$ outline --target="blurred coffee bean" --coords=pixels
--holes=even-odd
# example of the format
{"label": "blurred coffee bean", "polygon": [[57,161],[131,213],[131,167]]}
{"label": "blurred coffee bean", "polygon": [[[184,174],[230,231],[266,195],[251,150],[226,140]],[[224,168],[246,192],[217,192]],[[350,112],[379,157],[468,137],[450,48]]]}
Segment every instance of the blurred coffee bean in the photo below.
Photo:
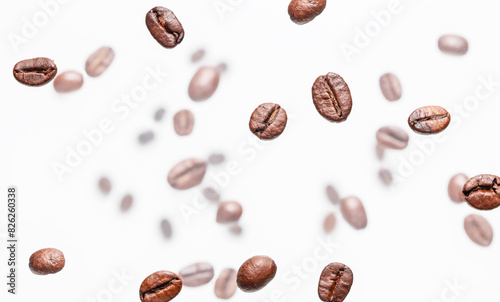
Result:
{"label": "blurred coffee bean", "polygon": [[458,35],[444,35],[439,38],[438,42],[438,46],[440,50],[444,53],[452,55],[461,56],[466,54],[468,50],[468,43],[466,39]]}
{"label": "blurred coffee bean", "polygon": [[376,133],[377,142],[381,147],[399,150],[405,149],[407,147],[409,139],[409,135],[402,129],[396,126],[386,126],[379,129]]}
{"label": "blurred coffee bean", "polygon": [[186,136],[190,134],[191,134],[192,130],[193,130],[195,121],[194,116],[192,112],[188,110],[181,110],[174,115],[173,123],[176,134],[180,136]]}
{"label": "blurred coffee bean", "polygon": [[46,58],[34,58],[32,59],[23,60],[14,65],[13,74],[16,80],[20,83],[29,86],[42,86],[48,83],[56,76],[57,72],[57,67],[53,60]]}
{"label": "blurred coffee bean", "polygon": [[391,185],[393,180],[392,173],[388,170],[384,168],[380,168],[379,173],[378,172],[380,180],[386,185],[388,186]]}
{"label": "blurred coffee bean", "polygon": [[461,173],[454,175],[450,180],[448,184],[448,194],[451,200],[457,203],[461,203],[465,201],[462,190],[464,185],[468,180],[469,178],[464,174]]}
{"label": "blurred coffee bean", "polygon": [[486,247],[490,245],[493,239],[493,230],[491,226],[487,220],[481,216],[473,214],[467,216],[464,220],[464,228],[466,233],[471,240],[475,243],[481,246]]}
{"label": "blurred coffee bean", "polygon": [[216,222],[219,223],[223,223],[236,222],[241,218],[243,210],[242,206],[237,202],[235,201],[225,201],[227,202],[222,202],[219,204],[216,218]]}
{"label": "blurred coffee bean", "polygon": [[153,131],[149,130],[151,131],[147,131],[140,134],[138,138],[139,143],[144,145],[147,144],[153,140],[155,136]]}
{"label": "blurred coffee bean", "polygon": [[195,51],[192,56],[191,59],[192,62],[195,63],[201,60],[205,55],[205,50],[201,49]]}
{"label": "blurred coffee bean", "polygon": [[235,235],[240,235],[242,232],[242,227],[237,223],[235,223],[231,225],[229,229],[230,232]]}
{"label": "blurred coffee bean", "polygon": [[340,199],[339,195],[337,191],[332,185],[328,185],[326,188],[326,192],[327,196],[331,203],[336,204],[340,203]]}
{"label": "blurred coffee bean", "polygon": [[102,47],[90,55],[86,63],[85,70],[87,74],[91,77],[97,77],[104,73],[109,67],[114,60],[115,54],[113,50],[109,47]]}
{"label": "blurred coffee bean", "polygon": [[367,224],[367,217],[364,206],[359,198],[352,196],[345,198],[341,200],[341,212],[344,218],[353,228],[358,229],[362,229],[366,228]]}
{"label": "blurred coffee bean", "polygon": [[211,187],[208,187],[204,189],[203,192],[204,197],[210,201],[215,202],[219,202],[220,200],[220,195],[215,189]]}
{"label": "blurred coffee bean", "polygon": [[157,122],[158,122],[162,121],[166,111],[165,110],[164,108],[160,108],[155,112],[154,116],[154,120]]}
{"label": "blurred coffee bean", "polygon": [[128,194],[124,196],[121,202],[121,206],[120,206],[122,211],[124,212],[128,211],[131,207],[133,203],[133,197],[129,194]]}
{"label": "blurred coffee bean", "polygon": [[202,101],[206,100],[212,96],[215,92],[218,86],[220,78],[219,70],[214,67],[203,66],[195,74],[192,79],[189,85],[188,92],[190,98],[194,101]]}
{"label": "blurred coffee bean", "polygon": [[102,193],[107,194],[111,191],[111,183],[109,179],[105,177],[103,177],[99,180],[98,184],[99,188]]}
{"label": "blurred coffee bean", "polygon": [[179,274],[182,279],[184,285],[190,287],[195,287],[200,286],[206,284],[212,280],[214,276],[214,270],[211,264],[204,262],[198,262],[200,263],[195,263],[183,268],[179,272]]}
{"label": "blurred coffee bean", "polygon": [[384,159],[385,151],[386,148],[382,145],[379,143],[377,143],[376,146],[376,155],[379,160],[383,160]]}
{"label": "blurred coffee bean", "polygon": [[76,71],[67,71],[58,75],[53,82],[55,90],[59,93],[66,93],[75,91],[81,88],[83,84],[84,80],[82,74]]}
{"label": "blurred coffee bean", "polygon": [[324,220],[323,227],[324,230],[327,234],[332,232],[336,224],[336,217],[334,213],[332,212],[326,216]]}
{"label": "blurred coffee bean", "polygon": [[218,73],[223,73],[227,71],[228,67],[226,63],[221,63],[217,65],[217,70],[220,72]]}
{"label": "blurred coffee bean", "polygon": [[236,270],[229,268],[222,270],[220,274],[215,283],[214,290],[216,297],[223,299],[229,299],[235,294],[237,286],[236,281]]}
{"label": "blurred coffee bean", "polygon": [[210,164],[215,165],[222,164],[220,163],[224,162],[225,158],[224,154],[220,153],[214,153],[209,156],[208,160]]}
{"label": "blurred coffee bean", "polygon": [[189,189],[198,185],[202,182],[206,172],[207,166],[207,161],[191,158],[180,162],[171,169],[167,177],[167,181],[174,189],[183,190]]}
{"label": "blurred coffee bean", "polygon": [[172,227],[170,223],[167,219],[163,219],[161,222],[161,230],[163,235],[167,238],[171,238],[172,234]]}
{"label": "blurred coffee bean", "polygon": [[387,100],[390,101],[396,101],[400,99],[402,95],[402,89],[401,84],[397,76],[391,73],[387,73],[383,75],[380,78],[379,82],[382,93]]}

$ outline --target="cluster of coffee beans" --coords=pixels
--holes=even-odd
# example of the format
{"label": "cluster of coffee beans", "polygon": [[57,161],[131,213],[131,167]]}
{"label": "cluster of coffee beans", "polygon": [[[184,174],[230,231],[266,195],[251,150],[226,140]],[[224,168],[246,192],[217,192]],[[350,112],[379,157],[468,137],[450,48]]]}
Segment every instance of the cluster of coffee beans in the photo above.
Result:
{"label": "cluster of coffee beans", "polygon": [[[360,199],[354,196],[349,196],[341,199],[339,193],[331,184],[326,187],[326,193],[327,197],[332,204],[336,206],[340,206],[340,210],[343,217],[350,226],[358,230],[366,228],[368,220],[367,219],[367,215],[363,204]],[[329,212],[326,216],[324,220],[323,227],[325,232],[328,233],[332,232],[336,224],[336,217],[334,212]]]}
{"label": "cluster of coffee beans", "polygon": [[[111,191],[112,187],[111,182],[107,177],[103,177],[99,179],[98,183],[98,187],[101,192],[106,195],[108,195]],[[120,206],[121,211],[126,212],[132,207],[133,201],[133,197],[131,194],[127,194],[121,199]]]}

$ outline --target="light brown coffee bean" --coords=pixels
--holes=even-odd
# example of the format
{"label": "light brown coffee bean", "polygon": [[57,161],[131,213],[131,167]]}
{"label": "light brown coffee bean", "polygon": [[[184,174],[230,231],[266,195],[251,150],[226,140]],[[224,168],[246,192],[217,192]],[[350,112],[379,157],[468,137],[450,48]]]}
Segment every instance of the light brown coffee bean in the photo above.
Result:
{"label": "light brown coffee bean", "polygon": [[331,203],[336,204],[340,203],[340,198],[339,194],[335,188],[331,185],[328,185],[326,188],[326,192],[327,196]]}
{"label": "light brown coffee bean", "polygon": [[64,268],[65,264],[65,259],[64,255],[60,250],[53,248],[47,248],[39,250],[32,254],[29,260],[29,267],[32,272],[37,275],[43,275],[54,274],[60,271]]}
{"label": "light brown coffee bean", "polygon": [[408,123],[410,127],[413,131],[417,133],[426,135],[439,133],[446,129],[450,123],[451,117],[449,113],[444,108],[437,106],[426,106],[417,109],[410,115],[408,119]]}
{"label": "light brown coffee bean", "polygon": [[362,229],[366,228],[367,224],[367,217],[364,206],[359,198],[352,196],[345,198],[341,200],[341,212],[344,218],[353,228],[358,229]]}
{"label": "light brown coffee bean", "polygon": [[190,134],[191,134],[192,130],[193,130],[195,121],[194,116],[192,112],[188,110],[181,110],[174,115],[174,119],[173,123],[175,132],[180,136],[186,136]]}
{"label": "light brown coffee bean", "polygon": [[167,238],[171,238],[172,234],[172,227],[170,223],[167,219],[163,219],[161,222],[161,230],[163,235]]}
{"label": "light brown coffee bean", "polygon": [[448,194],[451,200],[457,203],[461,203],[465,201],[464,196],[462,190],[464,185],[468,180],[469,179],[465,174],[461,173],[454,175],[450,180],[448,184]]}
{"label": "light brown coffee bean", "polygon": [[336,217],[334,213],[332,212],[326,216],[324,220],[323,227],[324,230],[327,234],[332,232],[336,224]]}
{"label": "light brown coffee bean", "polygon": [[110,193],[112,187],[109,179],[105,177],[102,177],[99,181],[98,185],[101,192],[105,194],[109,194],[109,191]]}
{"label": "light brown coffee bean", "polygon": [[236,222],[241,218],[243,210],[242,206],[237,202],[235,201],[227,201],[225,202],[221,202],[219,205],[216,218],[216,222],[219,223],[225,223]]}
{"label": "light brown coffee bean", "polygon": [[207,166],[207,162],[203,160],[192,158],[182,161],[173,167],[170,171],[167,177],[168,182],[174,189],[183,190],[189,189],[198,185],[202,182],[206,172]]}
{"label": "light brown coffee bean", "polygon": [[215,283],[214,291],[216,296],[221,299],[229,299],[235,294],[237,286],[236,281],[236,270],[229,268],[225,268],[227,269],[222,270],[220,274]]}
{"label": "light brown coffee bean", "polygon": [[401,84],[397,76],[391,73],[387,73],[383,75],[380,78],[379,82],[382,93],[387,100],[390,101],[396,101],[400,99],[402,95],[402,89]]}
{"label": "light brown coffee bean", "polygon": [[218,68],[205,66],[199,69],[195,74],[192,79],[189,85],[188,92],[190,98],[194,101],[203,101],[209,99],[215,92],[219,84],[220,76]]}
{"label": "light brown coffee bean", "polygon": [[109,67],[113,61],[115,54],[113,50],[109,47],[102,47],[90,55],[86,63],[85,70],[87,74],[91,77],[97,77],[103,74]]}
{"label": "light brown coffee bean", "polygon": [[139,293],[141,302],[167,302],[171,300],[177,296],[181,290],[183,284],[182,280],[179,275],[168,271],[159,271],[152,274],[145,279],[141,284]]}
{"label": "light brown coffee bean", "polygon": [[384,184],[388,186],[392,184],[393,179],[392,174],[389,170],[384,168],[380,168],[379,173],[379,177],[380,179]]}
{"label": "light brown coffee bean", "polygon": [[54,83],[54,87],[57,92],[62,93],[66,93],[75,91],[81,88],[83,84],[84,80],[82,74],[76,71],[67,71],[60,74],[55,78]]}
{"label": "light brown coffee bean", "polygon": [[185,267],[178,272],[181,277],[184,285],[190,287],[195,287],[203,285],[209,283],[213,279],[214,275],[214,270],[212,265],[208,263],[204,262],[198,262],[200,263],[195,263]]}
{"label": "light brown coffee bean", "polygon": [[475,243],[481,246],[486,247],[490,245],[493,239],[493,230],[491,226],[487,220],[481,216],[472,214],[465,218],[464,223],[464,228],[466,233],[471,240]]}
{"label": "light brown coffee bean", "polygon": [[376,132],[376,136],[377,142],[381,147],[399,150],[405,149],[407,147],[409,140],[409,135],[402,129],[396,126],[386,126],[381,128]]}
{"label": "light brown coffee bean", "polygon": [[124,212],[128,211],[131,207],[133,203],[133,199],[132,195],[128,194],[124,196],[121,202],[121,204],[120,206],[122,211]]}
{"label": "light brown coffee bean", "polygon": [[468,50],[468,43],[466,39],[461,36],[457,35],[444,35],[439,38],[438,42],[438,46],[440,50],[444,53],[457,56],[461,56],[466,54]]}

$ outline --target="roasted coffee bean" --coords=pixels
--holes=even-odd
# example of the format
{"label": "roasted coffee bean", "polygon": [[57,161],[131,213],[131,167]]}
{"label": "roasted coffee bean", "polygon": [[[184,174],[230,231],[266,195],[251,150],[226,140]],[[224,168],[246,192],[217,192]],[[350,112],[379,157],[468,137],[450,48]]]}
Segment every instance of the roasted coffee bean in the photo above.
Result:
{"label": "roasted coffee bean", "polygon": [[201,262],[199,263],[195,263],[184,268],[179,271],[179,274],[182,279],[184,285],[190,287],[195,287],[200,286],[206,284],[212,280],[214,276],[214,269],[209,263]]}
{"label": "roasted coffee bean", "polygon": [[239,220],[241,218],[243,210],[242,206],[237,202],[235,201],[228,201],[224,202],[221,202],[219,205],[216,218],[216,222],[219,223],[226,223],[235,222]]}
{"label": "roasted coffee bean", "polygon": [[464,185],[468,180],[469,178],[464,174],[460,173],[455,175],[450,179],[448,186],[448,194],[451,200],[457,203],[461,203],[465,201],[464,196],[462,190]]}
{"label": "roasted coffee bean", "polygon": [[220,78],[219,70],[214,67],[203,66],[196,72],[191,81],[188,88],[188,94],[193,101],[203,101],[209,99],[215,92],[218,86]]}
{"label": "roasted coffee bean", "polygon": [[471,178],[465,183],[462,190],[464,197],[468,204],[477,209],[482,210],[492,210],[500,205],[500,178],[494,175],[482,174]]}
{"label": "roasted coffee bean", "polygon": [[53,82],[55,90],[60,93],[66,93],[75,91],[81,88],[83,84],[84,80],[82,74],[76,71],[67,71],[58,75]]}
{"label": "roasted coffee bean", "polygon": [[133,203],[133,198],[129,193],[122,198],[121,204],[120,206],[122,211],[124,212],[128,211],[131,207]]}
{"label": "roasted coffee bean", "polygon": [[379,177],[382,182],[386,185],[388,186],[391,185],[393,180],[392,173],[388,170],[384,168],[380,168],[379,173]]}
{"label": "roasted coffee bean", "polygon": [[172,227],[170,223],[167,219],[163,219],[161,222],[161,230],[163,235],[167,238],[171,238],[172,234]]}
{"label": "roasted coffee bean", "polygon": [[180,136],[185,136],[190,135],[194,127],[195,119],[194,121],[194,116],[192,112],[188,110],[181,110],[174,115],[174,118],[173,123],[175,132]]}
{"label": "roasted coffee bean", "polygon": [[97,77],[104,73],[109,67],[114,60],[115,54],[113,50],[109,47],[102,47],[90,55],[86,63],[85,69],[87,74],[91,77]]}
{"label": "roasted coffee bean", "polygon": [[266,256],[254,256],[243,263],[239,269],[237,275],[237,284],[240,289],[245,292],[255,292],[265,287],[276,275],[277,267],[274,261],[270,257]]}
{"label": "roasted coffee bean", "polygon": [[387,100],[390,101],[396,101],[400,99],[402,95],[402,91],[401,84],[397,76],[391,73],[387,73],[383,75],[382,75],[379,80],[380,86],[382,93]]}
{"label": "roasted coffee bean", "polygon": [[182,161],[173,167],[170,171],[167,177],[168,182],[174,189],[183,190],[189,189],[198,185],[202,182],[206,172],[207,167],[207,163],[203,160],[193,158]]}
{"label": "roasted coffee bean", "polygon": [[152,274],[145,279],[142,283],[140,287],[140,298],[141,302],[167,302],[171,300],[177,296],[181,290],[183,284],[182,280],[179,275],[168,271],[159,271]]}
{"label": "roasted coffee bean", "polygon": [[398,127],[394,126],[388,126],[380,128],[376,133],[376,136],[378,144],[383,147],[392,149],[401,150],[406,148],[408,144],[409,139],[409,135],[402,129]]}
{"label": "roasted coffee bean", "polygon": [[341,212],[344,218],[353,228],[358,229],[364,229],[367,225],[367,217],[364,206],[359,198],[351,196],[341,200]]}
{"label": "roasted coffee bean", "polygon": [[147,144],[153,140],[155,136],[153,131],[149,130],[149,131],[144,132],[139,135],[138,139],[139,143],[144,145]]}
{"label": "roasted coffee bean", "polygon": [[236,270],[229,268],[222,270],[220,274],[215,283],[214,291],[216,296],[221,299],[229,299],[235,294],[237,286],[236,281]]}
{"label": "roasted coffee bean", "polygon": [[102,177],[99,181],[98,185],[101,192],[105,194],[107,194],[111,191],[112,185],[111,187],[111,183],[109,179],[105,177]]}
{"label": "roasted coffee bean", "polygon": [[340,203],[340,197],[337,191],[332,185],[328,185],[326,188],[326,194],[331,203],[336,204]]}
{"label": "roasted coffee bean", "polygon": [[321,76],[317,78],[312,88],[313,101],[317,110],[323,117],[331,122],[344,122],[348,117],[352,108],[352,100],[349,87],[341,76],[335,73],[330,72],[325,76]]}
{"label": "roasted coffee bean", "polygon": [[439,38],[438,42],[438,46],[440,50],[444,53],[452,55],[460,56],[466,54],[468,50],[468,43],[466,39],[460,36],[456,35],[444,35]]}
{"label": "roasted coffee bean", "polygon": [[302,25],[307,23],[311,21],[316,17],[322,13],[326,6],[326,0],[292,0],[289,5],[288,9],[288,13],[292,21],[297,24]]}
{"label": "roasted coffee bean", "polygon": [[415,110],[408,118],[408,123],[410,127],[414,132],[422,134],[434,134],[439,133],[446,129],[451,121],[451,117],[449,113],[444,108],[437,106],[426,106]]}
{"label": "roasted coffee bean", "polygon": [[249,124],[250,129],[252,133],[262,140],[271,140],[276,138],[281,135],[285,128],[287,123],[287,116],[286,111],[277,104],[271,103],[265,103],[258,106],[254,111],[251,116]]}
{"label": "roasted coffee bean", "polygon": [[16,80],[20,83],[29,86],[42,86],[48,83],[56,76],[57,72],[57,67],[53,60],[46,58],[35,58],[21,61],[16,64],[13,69],[13,74]]}
{"label": "roasted coffee bean", "polygon": [[173,48],[180,44],[184,37],[184,30],[181,24],[173,12],[167,8],[158,6],[150,10],[146,15],[146,25],[151,34],[156,41],[162,46],[166,48]]}
{"label": "roasted coffee bean", "polygon": [[464,228],[466,233],[471,240],[475,243],[481,246],[486,247],[490,245],[493,239],[493,230],[491,226],[487,220],[481,216],[473,214],[471,214],[464,219]]}
{"label": "roasted coffee bean", "polygon": [[65,258],[63,254],[60,250],[53,248],[46,248],[37,251],[32,254],[29,260],[29,267],[32,272],[37,275],[43,275],[54,274],[60,271],[64,268],[65,264]]}
{"label": "roasted coffee bean", "polygon": [[376,145],[376,155],[379,160],[383,160],[385,155],[385,149],[386,149],[382,144],[378,143]]}
{"label": "roasted coffee bean", "polygon": [[203,190],[203,195],[210,201],[215,202],[219,202],[220,200],[220,195],[215,189],[211,187],[208,187]]}
{"label": "roasted coffee bean", "polygon": [[344,301],[350,290],[353,283],[353,274],[350,268],[344,264],[335,262],[327,265],[322,272],[319,280],[318,289],[318,294],[320,299],[325,302],[340,302]]}
{"label": "roasted coffee bean", "polygon": [[242,227],[237,223],[236,223],[232,225],[229,229],[232,234],[236,235],[240,235],[242,232]]}
{"label": "roasted coffee bean", "polygon": [[195,63],[201,60],[205,55],[205,50],[201,49],[200,49],[193,53],[191,60],[194,64]]}
{"label": "roasted coffee bean", "polygon": [[224,154],[220,153],[214,153],[210,155],[208,159],[209,163],[213,165],[217,165],[220,164],[225,161],[225,157]]}
{"label": "roasted coffee bean", "polygon": [[334,213],[332,212],[325,217],[323,225],[323,230],[324,228],[325,233],[331,233],[333,230],[336,224],[336,217]]}
{"label": "roasted coffee bean", "polygon": [[165,110],[164,108],[160,108],[155,112],[154,116],[154,120],[157,122],[158,122],[162,121],[166,111]]}
{"label": "roasted coffee bean", "polygon": [[227,71],[228,67],[226,63],[221,63],[217,65],[217,70],[218,68],[219,73],[223,73]]}

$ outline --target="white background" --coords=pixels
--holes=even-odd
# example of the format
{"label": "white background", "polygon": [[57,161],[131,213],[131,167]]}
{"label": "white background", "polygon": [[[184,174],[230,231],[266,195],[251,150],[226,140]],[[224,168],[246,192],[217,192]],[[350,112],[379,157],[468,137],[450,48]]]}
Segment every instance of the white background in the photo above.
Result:
{"label": "white background", "polygon": [[[104,296],[114,272],[126,271],[133,279],[110,298],[114,301],[139,301],[138,290],[143,278],[158,270],[177,270],[198,260],[213,263],[217,274],[225,267],[237,268],[248,258],[259,253],[271,256],[279,266],[277,276],[266,288],[254,294],[236,293],[234,301],[317,301],[317,283],[322,267],[335,260],[349,265],[354,273],[354,283],[346,301],[436,301],[455,278],[463,288],[456,296],[448,291],[449,301],[499,301],[499,242],[497,237],[489,248],[481,248],[470,241],[463,230],[463,217],[478,210],[451,202],[447,195],[448,179],[460,171],[471,176],[484,173],[500,174],[498,122],[500,107],[498,88],[463,119],[456,117],[454,106],[475,93],[481,77],[500,80],[500,56],[498,4],[490,0],[401,1],[399,13],[348,62],[340,48],[342,43],[352,44],[357,28],[363,29],[374,20],[370,12],[387,9],[388,0],[329,1],[324,13],[308,25],[298,26],[289,20],[286,1],[250,0],[230,1],[235,6],[220,17],[214,8],[214,0],[136,1],[73,0],[59,6],[59,10],[30,38],[16,50],[9,41],[9,34],[20,34],[24,23],[42,10],[38,1],[4,1],[0,14],[2,38],[0,122],[1,154],[0,187],[2,191],[1,232],[5,236],[6,185],[19,186],[19,295],[14,297],[2,291],[1,301],[88,301]],[[197,190],[177,192],[165,182],[169,168],[187,157],[206,158],[212,151],[219,151],[240,165],[240,171],[221,192],[223,199],[239,201],[244,207],[242,236],[236,237],[215,222],[216,205],[210,204],[187,222],[180,213],[179,205],[191,205]],[[44,56],[55,60],[60,72],[73,69],[82,72],[88,55],[105,44],[117,52],[112,66],[99,78],[85,77],[84,87],[74,94],[58,95],[50,84],[38,89],[16,83],[11,68],[22,59]],[[330,124],[314,110],[310,89],[316,77],[331,71],[342,75],[352,91],[354,106],[349,119],[343,124]],[[419,165],[390,190],[376,178],[381,164],[374,155],[376,129],[386,125],[398,125],[410,133],[410,144],[406,150],[389,152],[383,165],[396,173],[410,156],[417,156]],[[453,114],[444,143],[432,143],[432,151],[422,159],[419,144],[431,139],[411,132],[405,121],[414,109],[426,105],[441,105]],[[278,102],[290,115],[283,135],[256,152],[248,142],[256,142],[247,127],[251,112],[262,102]],[[103,117],[113,120],[116,128],[60,183],[51,167],[55,161],[64,163],[67,146],[72,147],[84,139],[81,131],[96,128]],[[187,31],[183,43],[174,49],[163,49],[150,35],[143,20],[147,11],[158,4],[172,9]],[[224,60],[229,66],[214,97],[204,103],[193,103],[187,95],[188,82],[200,65],[216,65]],[[364,202],[369,220],[367,229],[355,232],[342,218],[338,209],[327,201],[323,188],[329,183],[334,184],[343,196],[356,195]],[[170,75],[122,120],[111,110],[113,102],[142,83],[148,66],[166,71]],[[32,252],[50,246],[64,251],[67,266],[58,274],[40,277],[29,272],[28,259]],[[445,55],[437,49],[438,36],[448,33],[462,34],[470,43],[469,53],[461,58]],[[384,72],[393,72],[400,78],[404,92],[401,101],[388,103],[379,91],[378,79]],[[173,114],[184,107],[193,111],[196,119],[195,131],[189,137],[176,137],[172,125]],[[213,282],[200,288],[184,288],[175,301],[215,301]],[[339,244],[326,259],[313,259],[320,239]],[[322,220],[329,210],[337,213],[337,227],[330,236],[322,234]],[[106,197],[97,190],[97,180],[105,174],[112,180],[113,191]],[[174,234],[170,241],[163,238],[158,225],[164,217],[172,222]],[[137,144],[137,135],[152,128],[157,136],[147,147]],[[134,205],[128,213],[120,213],[119,202],[127,192],[134,195]],[[482,213],[499,233],[500,209]],[[298,284],[287,281],[294,265],[306,267]],[[202,47],[208,54],[199,65],[190,62],[191,54]],[[167,109],[164,122],[154,123],[152,116],[159,106]],[[6,276],[6,248],[0,249],[1,275]],[[226,169],[222,167],[210,167],[206,180]],[[273,293],[283,293],[284,298],[272,300]]]}

